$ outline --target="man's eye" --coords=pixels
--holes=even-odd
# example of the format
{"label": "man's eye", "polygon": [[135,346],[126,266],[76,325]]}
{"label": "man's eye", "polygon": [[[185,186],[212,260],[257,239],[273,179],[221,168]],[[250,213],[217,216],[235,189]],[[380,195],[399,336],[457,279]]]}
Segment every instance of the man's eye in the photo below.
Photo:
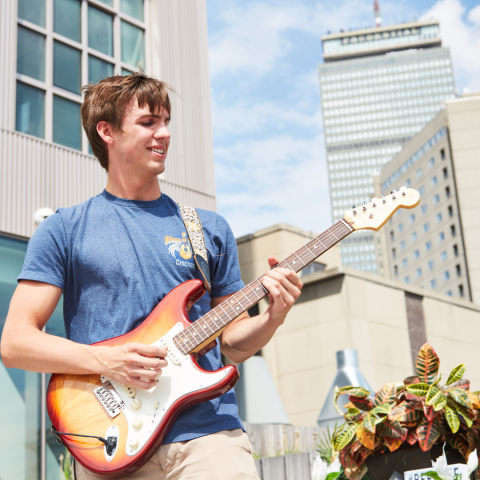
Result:
{"label": "man's eye", "polygon": [[149,126],[153,123],[150,121],[147,122],[142,122],[142,125]]}

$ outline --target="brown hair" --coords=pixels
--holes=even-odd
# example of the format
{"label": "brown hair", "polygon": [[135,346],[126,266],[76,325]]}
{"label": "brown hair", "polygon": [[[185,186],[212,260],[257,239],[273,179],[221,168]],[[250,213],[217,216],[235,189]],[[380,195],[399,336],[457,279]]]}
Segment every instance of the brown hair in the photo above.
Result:
{"label": "brown hair", "polygon": [[102,167],[108,171],[108,151],[106,145],[97,132],[97,124],[101,121],[106,121],[117,131],[121,132],[126,105],[135,97],[141,109],[147,104],[153,114],[162,108],[166,109],[170,116],[171,106],[168,93],[175,91],[166,83],[148,76],[142,71],[126,76],[114,76],[106,78],[94,85],[87,85],[82,88],[85,94],[84,101],[81,108],[82,123],[93,152],[98,159]]}

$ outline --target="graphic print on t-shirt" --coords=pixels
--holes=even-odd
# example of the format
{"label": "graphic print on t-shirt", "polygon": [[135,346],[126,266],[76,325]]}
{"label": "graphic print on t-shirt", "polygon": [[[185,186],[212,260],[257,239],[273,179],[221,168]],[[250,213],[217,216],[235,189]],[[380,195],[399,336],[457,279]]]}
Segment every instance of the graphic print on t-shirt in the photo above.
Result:
{"label": "graphic print on t-shirt", "polygon": [[187,236],[186,232],[182,232],[180,237],[165,236],[165,245],[168,249],[168,253],[172,256],[175,262],[175,265],[182,267],[187,267],[193,269],[195,268],[195,264],[193,258],[193,253],[191,245]]}

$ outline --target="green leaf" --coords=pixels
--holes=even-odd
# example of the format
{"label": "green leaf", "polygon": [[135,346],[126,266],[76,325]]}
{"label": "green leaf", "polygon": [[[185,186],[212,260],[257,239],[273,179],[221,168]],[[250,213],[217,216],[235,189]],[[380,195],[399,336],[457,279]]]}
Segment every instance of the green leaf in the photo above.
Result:
{"label": "green leaf", "polygon": [[447,380],[446,385],[450,385],[450,384],[459,380],[462,379],[463,375],[465,371],[465,364],[460,364],[452,370]]}
{"label": "green leaf", "polygon": [[397,420],[403,422],[412,422],[418,420],[422,413],[416,410],[416,404],[413,402],[409,402],[405,401],[393,408],[388,417],[391,420]]}
{"label": "green leaf", "polygon": [[368,411],[372,409],[373,408],[373,404],[367,398],[359,397],[351,395],[349,398],[350,402],[354,405],[359,409],[364,411]]}
{"label": "green leaf", "polygon": [[419,425],[416,430],[420,447],[424,451],[430,450],[433,445],[437,440],[440,435],[439,421],[437,416],[430,421],[426,417]]}
{"label": "green leaf", "polygon": [[432,470],[421,474],[422,479],[425,475],[425,477],[429,477],[435,480],[443,480],[438,474],[436,471]]}
{"label": "green leaf", "polygon": [[456,381],[451,384],[444,387],[444,391],[448,391],[452,389],[453,388],[458,388],[469,391],[470,385],[470,381],[466,379],[461,379],[457,381]]}
{"label": "green leaf", "polygon": [[434,405],[434,411],[437,412],[443,409],[447,404],[447,399],[445,396],[444,399],[440,401]]}
{"label": "green leaf", "polygon": [[429,389],[427,393],[425,403],[430,406],[431,405],[435,405],[441,402],[445,402],[446,404],[446,399],[444,394],[442,390],[440,390],[436,384],[432,384]]}
{"label": "green leaf", "polygon": [[406,428],[403,428],[399,421],[393,421],[386,419],[382,424],[378,425],[377,432],[383,436],[392,437],[390,438],[400,439],[403,441],[406,439],[408,432]]}
{"label": "green leaf", "polygon": [[369,450],[374,450],[375,442],[375,434],[363,428],[363,425],[359,425],[356,431],[356,436],[362,445],[366,448],[371,449]]}
{"label": "green leaf", "polygon": [[469,429],[473,424],[473,421],[471,413],[469,410],[462,407],[458,406],[456,410],[457,415],[458,415],[463,419]]}
{"label": "green leaf", "polygon": [[370,392],[366,389],[362,387],[347,386],[345,387],[340,387],[339,390],[340,394],[346,394],[353,395],[359,397],[366,397],[370,395]]}
{"label": "green leaf", "polygon": [[363,421],[363,426],[364,428],[372,433],[375,433],[375,424],[376,418],[369,412],[364,416]]}
{"label": "green leaf", "polygon": [[396,396],[396,382],[387,383],[375,396],[374,403],[375,407],[383,404],[390,404],[388,403],[394,404]]}
{"label": "green leaf", "polygon": [[338,478],[340,476],[342,472],[341,471],[339,472],[332,472],[328,474],[325,480],[334,480]]}
{"label": "green leaf", "polygon": [[334,392],[334,396],[333,400],[334,406],[337,412],[342,416],[344,415],[344,413],[340,408],[338,405],[338,398],[340,394],[340,390],[337,385],[336,387],[335,385]]}
{"label": "green leaf", "polygon": [[354,423],[355,424],[345,424],[345,427],[340,431],[338,433],[335,438],[335,450],[341,450],[347,446],[355,435],[356,429],[358,428],[358,424]]}
{"label": "green leaf", "polygon": [[426,383],[429,385],[433,383],[436,379],[439,367],[440,362],[439,358],[434,350],[429,343],[425,343],[421,348],[417,358],[415,368],[417,375],[421,382]]}
{"label": "green leaf", "polygon": [[406,387],[406,389],[408,392],[420,397],[426,396],[430,388],[428,384],[424,383],[418,383],[414,384],[411,384]]}
{"label": "green leaf", "polygon": [[458,417],[454,410],[450,406],[446,405],[444,409],[445,413],[445,417],[452,432],[452,433],[456,433],[459,429],[460,425],[460,422]]}
{"label": "green leaf", "polygon": [[452,388],[448,389],[448,395],[449,395],[460,405],[471,410],[473,410],[473,406],[467,393],[463,390],[459,388]]}
{"label": "green leaf", "polygon": [[372,415],[376,415],[383,414],[387,415],[391,412],[392,408],[392,404],[385,403],[377,406],[372,409],[369,413]]}

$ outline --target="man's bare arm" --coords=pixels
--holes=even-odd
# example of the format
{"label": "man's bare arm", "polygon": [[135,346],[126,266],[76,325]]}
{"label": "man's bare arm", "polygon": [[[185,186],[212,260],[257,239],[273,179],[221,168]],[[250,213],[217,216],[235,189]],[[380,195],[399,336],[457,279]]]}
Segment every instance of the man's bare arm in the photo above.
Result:
{"label": "man's bare arm", "polygon": [[13,296],[3,332],[1,342],[2,363],[8,368],[17,368],[34,372],[84,374],[104,374],[124,384],[145,389],[151,388],[167,363],[165,359],[166,350],[154,346],[137,343],[130,343],[119,347],[92,346],[80,344],[42,332],[43,328],[53,313],[62,293],[61,288],[42,282],[22,280],[17,287]]}
{"label": "man's bare arm", "polygon": [[[296,273],[291,270],[283,268],[277,268],[267,272],[262,282],[269,292],[269,306],[265,312],[255,317],[250,317],[246,312],[225,328],[220,337],[220,344],[222,352],[231,360],[237,363],[242,362],[249,358],[268,343],[279,326],[283,324],[287,314],[301,293],[303,285]],[[212,298],[212,308],[216,306],[231,295],[223,297]],[[272,256],[267,259],[272,268],[279,261]]]}

